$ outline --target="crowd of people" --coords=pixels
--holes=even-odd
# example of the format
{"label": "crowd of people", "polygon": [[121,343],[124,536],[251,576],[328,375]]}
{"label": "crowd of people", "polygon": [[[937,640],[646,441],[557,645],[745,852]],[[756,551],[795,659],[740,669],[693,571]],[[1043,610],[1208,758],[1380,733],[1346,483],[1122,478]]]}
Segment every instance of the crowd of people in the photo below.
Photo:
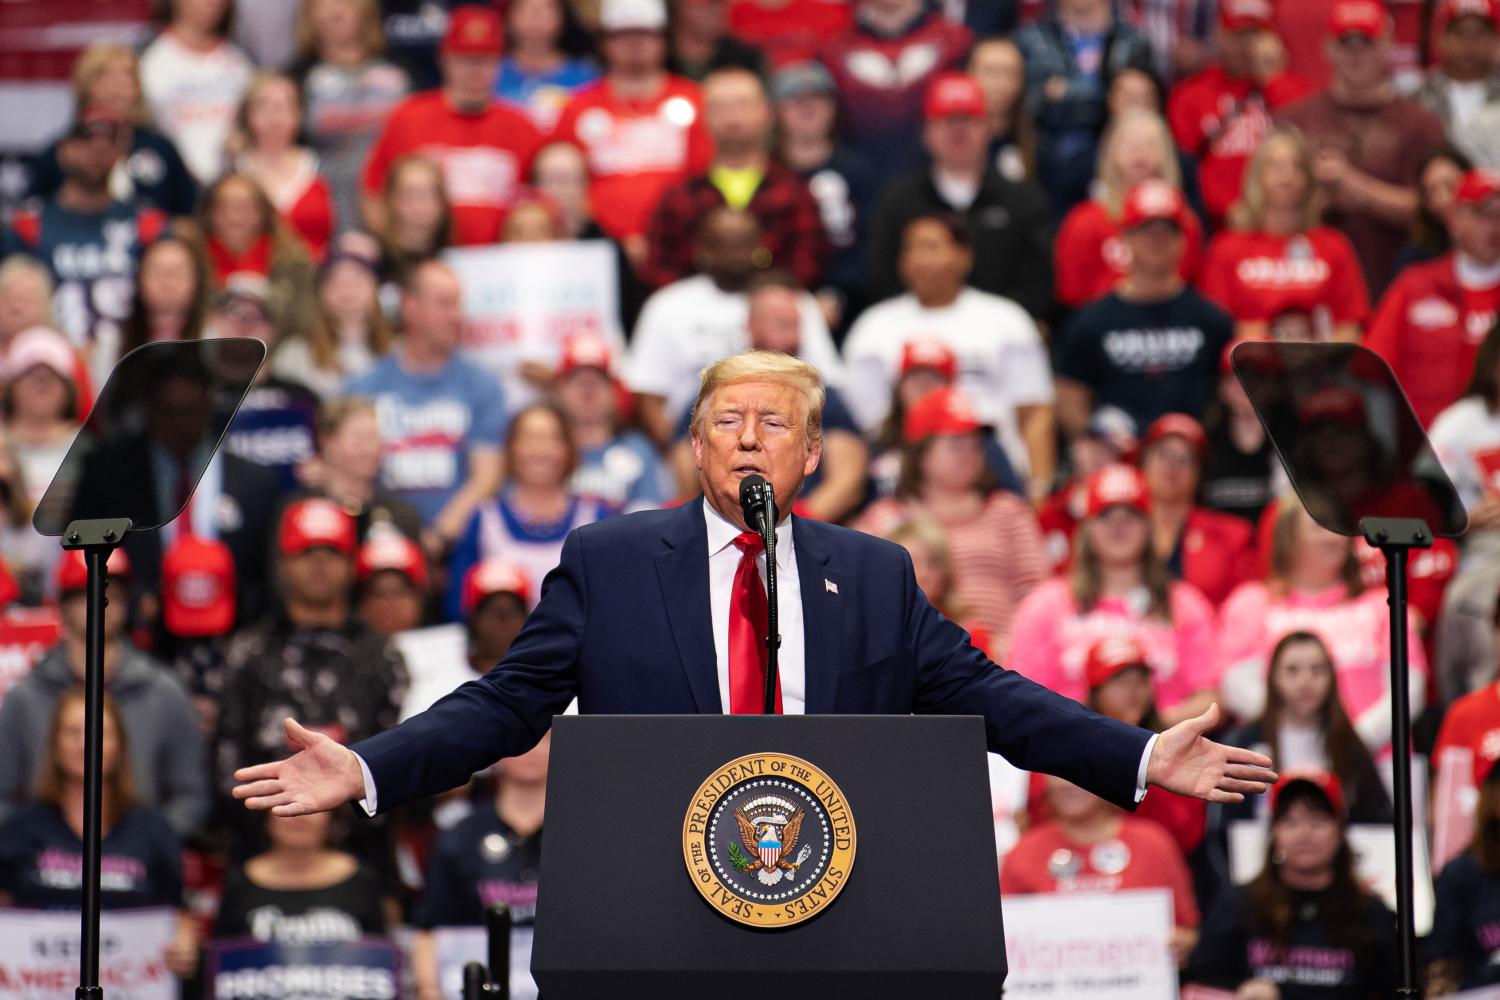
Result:
{"label": "crowd of people", "polygon": [[[1395,919],[1356,874],[1349,825],[1390,823],[1391,698],[1383,560],[1369,545],[1324,530],[1294,495],[1227,355],[1241,341],[1362,341],[1391,364],[1469,511],[1470,533],[1413,556],[1410,659],[1416,751],[1464,792],[1429,812],[1446,830],[1423,961],[1428,996],[1500,982],[1500,178],[1500,4],[1493,0],[528,0],[420,5],[372,0],[169,0],[142,51],[101,40],[76,58],[73,119],[26,163],[25,198],[8,207],[0,234],[0,636],[17,654],[0,667],[0,903],[24,907],[75,906],[80,847],[85,565],[31,529],[30,516],[114,363],[141,344],[233,336],[259,338],[270,354],[186,512],[161,533],[133,534],[111,560],[106,646],[105,906],[177,906],[183,919],[165,960],[191,989],[209,938],[340,939],[416,926],[413,965],[423,1000],[440,996],[431,929],[473,922],[495,901],[530,919],[539,867],[547,746],[477,776],[468,790],[385,819],[255,817],[228,798],[233,769],[281,755],[286,716],[347,742],[390,727],[504,655],[574,527],[697,494],[689,414],[702,367],[747,348],[797,355],[817,365],[828,385],[821,460],[793,512],[877,534],[906,547],[927,597],[997,662],[1113,717],[1158,730],[1219,704],[1224,741],[1267,750],[1286,777],[1264,801],[1209,807],[1152,790],[1133,816],[1057,778],[1033,782],[1000,878],[1008,894],[1164,887],[1174,896],[1171,950],[1183,980],[1248,1000],[1380,996],[1393,979]],[[452,262],[467,247],[587,243],[606,248],[613,293],[607,323],[558,333],[538,356],[472,351],[468,319],[481,282]],[[1235,823],[1267,831],[1253,881],[1236,883]],[[1348,420],[1348,407],[1326,406],[1308,420]]]}

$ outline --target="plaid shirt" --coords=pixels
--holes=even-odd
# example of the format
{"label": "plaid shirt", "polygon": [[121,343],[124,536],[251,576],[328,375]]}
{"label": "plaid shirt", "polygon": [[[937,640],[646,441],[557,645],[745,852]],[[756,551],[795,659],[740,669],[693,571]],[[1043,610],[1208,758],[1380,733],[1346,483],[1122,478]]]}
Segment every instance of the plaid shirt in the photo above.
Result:
{"label": "plaid shirt", "polygon": [[[763,268],[778,267],[788,270],[808,289],[815,289],[822,273],[827,244],[818,208],[805,183],[794,173],[774,161],[767,163],[765,175],[748,204],[748,210],[758,221],[762,230],[761,245],[770,257],[756,262]],[[668,187],[659,200],[647,227],[649,253],[639,275],[648,286],[661,287],[696,272],[693,260],[695,228],[708,212],[725,204],[725,199],[705,172]]]}

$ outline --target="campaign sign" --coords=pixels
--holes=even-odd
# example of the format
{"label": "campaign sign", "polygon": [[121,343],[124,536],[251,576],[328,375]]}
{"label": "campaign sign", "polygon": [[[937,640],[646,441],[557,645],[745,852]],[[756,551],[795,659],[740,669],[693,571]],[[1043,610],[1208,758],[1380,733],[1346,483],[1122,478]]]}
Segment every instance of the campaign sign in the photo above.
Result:
{"label": "campaign sign", "polygon": [[54,609],[12,608],[0,615],[0,702],[13,684],[25,677],[45,651],[58,641],[61,635],[61,622]]}
{"label": "campaign sign", "polygon": [[572,337],[596,336],[610,345],[617,363],[625,345],[618,317],[619,296],[617,263],[613,247],[603,239],[460,248],[447,251],[442,259],[458,274],[463,286],[463,345],[468,355],[501,380],[511,413],[538,396],[534,383],[527,378],[527,365],[554,370],[561,359],[563,345]]}
{"label": "campaign sign", "polygon": [[210,975],[208,985],[210,1000],[397,1000],[399,993],[400,950],[389,939],[367,936],[356,941],[303,944],[252,941],[216,943],[210,947]]}
{"label": "campaign sign", "polygon": [[1168,946],[1174,918],[1170,890],[1153,889],[1103,893],[1072,893],[1008,896],[1004,899],[1006,946],[1009,970],[1005,983],[1006,997],[1066,997],[1072,1000],[1176,1000],[1178,993],[1176,966]]}
{"label": "campaign sign", "polygon": [[[0,1000],[72,1000],[79,982],[81,924],[79,912],[0,909]],[[165,950],[176,934],[177,914],[167,907],[110,911],[101,914],[99,981],[110,1000],[177,1000],[178,982],[163,962]]]}

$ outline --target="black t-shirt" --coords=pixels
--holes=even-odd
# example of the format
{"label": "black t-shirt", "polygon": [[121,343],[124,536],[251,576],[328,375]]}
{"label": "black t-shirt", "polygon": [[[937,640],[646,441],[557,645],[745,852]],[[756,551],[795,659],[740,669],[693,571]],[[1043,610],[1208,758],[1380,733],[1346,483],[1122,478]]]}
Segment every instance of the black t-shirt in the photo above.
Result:
{"label": "black t-shirt", "polygon": [[[0,891],[11,896],[11,905],[21,908],[79,910],[82,898],[83,843],[54,805],[36,803],[15,814],[0,827]],[[183,905],[183,891],[180,843],[161,814],[147,807],[136,807],[120,818],[103,838],[101,853],[101,909],[116,909]]]}
{"label": "black t-shirt", "polygon": [[1279,987],[1281,1000],[1371,1000],[1388,997],[1396,976],[1397,933],[1393,915],[1379,900],[1367,896],[1365,937],[1369,944],[1358,954],[1333,944],[1329,920],[1323,913],[1323,893],[1293,893],[1294,918],[1284,948],[1254,934],[1249,927],[1250,905],[1247,887],[1237,886],[1223,892],[1200,927],[1200,937],[1182,981],[1233,991],[1249,979],[1267,979]]}
{"label": "black t-shirt", "polygon": [[515,833],[502,821],[492,805],[481,805],[476,811],[440,836],[431,853],[424,892],[413,914],[411,923],[420,928],[482,925],[486,909],[499,902],[509,906],[515,925],[528,925],[534,922],[541,853],[542,831],[528,837]]}
{"label": "black t-shirt", "polygon": [[1445,866],[1436,884],[1433,926],[1426,944],[1426,960],[1451,959],[1460,961],[1462,966],[1460,988],[1469,989],[1500,984],[1500,875],[1487,872],[1480,867],[1472,851],[1464,851]]}
{"label": "black t-shirt", "polygon": [[1268,436],[1263,440],[1260,449],[1250,453],[1243,452],[1232,441],[1227,420],[1207,429],[1208,444],[1200,482],[1200,497],[1203,505],[1211,509],[1241,517],[1256,525],[1265,508],[1274,497],[1273,472],[1277,461],[1273,447]]}
{"label": "black t-shirt", "polygon": [[214,927],[214,938],[249,938],[265,942],[305,944],[356,940],[363,935],[382,935],[387,931],[381,908],[381,886],[376,875],[361,865],[348,877],[332,885],[318,889],[286,890],[264,888],[251,881],[240,866],[226,876],[219,912]]}
{"label": "black t-shirt", "polygon": [[1057,374],[1088,386],[1094,392],[1094,407],[1114,406],[1132,417],[1139,432],[1164,413],[1179,412],[1200,418],[1211,399],[1218,376],[1220,357],[1233,332],[1232,318],[1190,289],[1164,301],[1146,303],[1126,301],[1113,291],[1075,313],[1067,324],[1057,360]]}

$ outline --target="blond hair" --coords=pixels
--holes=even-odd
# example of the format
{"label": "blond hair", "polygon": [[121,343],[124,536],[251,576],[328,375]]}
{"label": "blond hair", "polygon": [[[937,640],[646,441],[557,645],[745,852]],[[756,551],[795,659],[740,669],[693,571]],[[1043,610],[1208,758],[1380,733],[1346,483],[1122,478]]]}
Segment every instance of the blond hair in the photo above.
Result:
{"label": "blond hair", "polygon": [[1250,159],[1244,174],[1241,196],[1229,210],[1228,219],[1230,226],[1236,230],[1259,231],[1264,227],[1265,199],[1262,177],[1274,144],[1289,144],[1293,150],[1298,166],[1306,181],[1298,215],[1298,232],[1305,232],[1320,223],[1325,205],[1325,200],[1313,178],[1311,152],[1301,132],[1294,127],[1282,126],[1272,130],[1263,138]]}
{"label": "blond hair", "polygon": [[1143,125],[1152,130],[1160,151],[1161,165],[1160,179],[1181,190],[1182,178],[1174,140],[1168,125],[1161,115],[1148,111],[1134,109],[1113,119],[1102,135],[1096,173],[1102,190],[1097,199],[1105,205],[1111,218],[1118,218],[1122,212],[1127,186],[1119,168],[1115,166],[1115,147],[1121,135],[1132,126]]}
{"label": "blond hair", "polygon": [[90,102],[90,91],[98,80],[114,62],[122,62],[128,64],[130,72],[135,81],[136,97],[128,114],[130,124],[137,126],[148,123],[149,118],[139,77],[137,57],[129,47],[119,44],[102,42],[90,45],[80,54],[74,65],[71,76],[71,83],[76,111],[81,114]]}
{"label": "blond hair", "polygon": [[810,446],[820,445],[822,438],[821,418],[826,394],[822,377],[815,367],[797,357],[776,352],[751,350],[724,358],[705,368],[700,374],[700,386],[692,411],[692,429],[694,434],[701,434],[706,414],[705,403],[719,388],[747,382],[764,382],[785,384],[797,390],[802,397],[806,416],[805,434]]}

